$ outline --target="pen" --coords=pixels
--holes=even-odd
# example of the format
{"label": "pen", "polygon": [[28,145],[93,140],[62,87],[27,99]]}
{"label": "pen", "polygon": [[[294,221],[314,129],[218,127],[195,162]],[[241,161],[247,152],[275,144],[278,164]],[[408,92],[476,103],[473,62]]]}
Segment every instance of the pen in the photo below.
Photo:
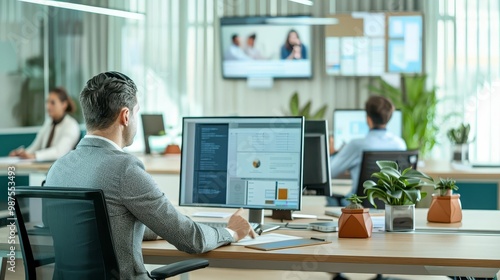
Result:
{"label": "pen", "polygon": [[325,241],[327,240],[320,238],[312,237],[309,239],[314,240],[321,241]]}

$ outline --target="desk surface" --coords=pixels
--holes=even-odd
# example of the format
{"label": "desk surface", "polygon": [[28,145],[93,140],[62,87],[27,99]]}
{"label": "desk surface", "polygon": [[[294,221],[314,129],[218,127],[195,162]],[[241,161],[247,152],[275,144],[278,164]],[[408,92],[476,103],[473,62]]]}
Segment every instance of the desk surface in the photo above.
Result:
{"label": "desk surface", "polygon": [[[338,238],[337,233],[322,233],[317,231],[281,229],[274,232],[310,238],[314,236],[326,239],[333,242],[328,244],[279,250],[266,252],[245,248],[241,246],[225,246],[198,256],[209,259],[212,267],[286,270],[291,272],[304,270],[334,272],[383,273],[426,275],[467,275],[479,277],[493,277],[500,269],[500,215],[500,211],[465,210],[462,223],[449,224],[427,223],[426,218],[427,209],[416,209],[416,232],[398,233],[374,232],[371,238],[365,239]],[[163,240],[143,242],[143,252],[146,263],[158,263],[194,257],[178,250]],[[321,197],[306,197],[302,213],[324,215],[324,200],[320,201]],[[293,222],[304,223],[316,221],[309,219],[300,219]],[[180,207],[181,212],[192,213],[193,210]]]}
{"label": "desk surface", "polygon": [[424,166],[417,168],[421,171],[436,179],[440,177],[443,178],[452,178],[456,180],[464,179],[469,180],[492,180],[496,182],[500,181],[500,168],[493,168],[495,167],[487,168],[457,167],[452,166],[448,161],[429,160],[429,161],[424,162]]}
{"label": "desk surface", "polygon": [[[331,272],[383,273],[427,275],[466,275],[492,277],[500,270],[500,237],[493,235],[473,235],[374,233],[370,239],[356,239],[338,238],[337,234],[328,234],[305,231],[290,231],[280,230],[279,233],[301,236],[308,238],[312,236],[324,238],[333,243],[327,244],[266,252],[249,249],[239,246],[226,246],[198,256],[209,259],[213,267],[264,269],[289,270],[307,270]],[[151,241],[143,243],[143,255],[146,263],[162,263],[167,260],[188,258],[192,256],[177,250],[172,246],[164,241]]]}
{"label": "desk surface", "polygon": [[[427,223],[426,218],[427,209],[416,209],[416,228],[436,229],[435,231],[398,233],[391,233],[375,231],[369,239],[339,238],[337,233],[322,233],[317,231],[281,229],[274,232],[308,238],[313,237],[323,238],[333,243],[271,251],[255,250],[233,245],[225,246],[204,254],[192,255],[179,251],[164,240],[150,241],[143,242],[142,246],[145,264],[162,264],[178,260],[199,257],[210,259],[210,267],[256,269],[283,270],[291,273],[290,277],[295,274],[300,275],[301,271],[306,271],[407,274],[424,275],[458,275],[482,277],[491,277],[500,272],[500,210],[464,210],[462,223],[449,224]],[[314,214],[324,218],[324,197],[314,197],[304,197],[302,214]],[[181,213],[191,213],[201,210],[198,208],[179,207]],[[308,223],[316,220],[310,219],[296,219],[294,223]],[[214,211],[219,212],[224,209],[204,208],[203,211]],[[2,251],[9,245],[4,242],[0,244]],[[442,232],[443,228],[456,230],[456,232]],[[234,208],[223,210],[233,212]],[[491,231],[498,231],[493,235]]]}

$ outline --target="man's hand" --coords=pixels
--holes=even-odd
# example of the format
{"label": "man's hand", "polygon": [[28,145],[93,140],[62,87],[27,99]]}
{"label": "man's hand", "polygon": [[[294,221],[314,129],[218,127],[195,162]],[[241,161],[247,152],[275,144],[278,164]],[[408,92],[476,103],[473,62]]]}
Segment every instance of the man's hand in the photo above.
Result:
{"label": "man's hand", "polygon": [[334,147],[334,140],[333,136],[330,136],[329,139],[329,154],[332,155],[336,152],[335,148]]}
{"label": "man's hand", "polygon": [[231,216],[228,222],[228,226],[227,227],[235,232],[235,236],[233,236],[236,242],[242,239],[248,235],[252,238],[256,238],[256,234],[246,219],[244,219],[241,215],[244,209],[240,208]]}
{"label": "man's hand", "polygon": [[29,153],[23,150],[22,152],[18,154],[19,157],[23,159],[35,159],[35,154],[33,153]]}

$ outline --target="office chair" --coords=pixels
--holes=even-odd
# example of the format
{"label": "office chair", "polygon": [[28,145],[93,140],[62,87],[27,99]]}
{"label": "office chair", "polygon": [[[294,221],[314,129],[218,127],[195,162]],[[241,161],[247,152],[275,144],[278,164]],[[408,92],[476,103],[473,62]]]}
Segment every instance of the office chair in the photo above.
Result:
{"label": "office chair", "polygon": [[[16,224],[23,257],[26,279],[36,279],[37,275],[36,268],[49,264],[54,263],[54,272],[53,279],[120,279],[120,272],[113,241],[106,204],[102,190],[85,188],[35,187],[17,187],[15,195],[15,213],[17,220]],[[154,270],[150,273],[152,279],[162,279],[209,266],[207,261],[200,258],[173,263]],[[30,220],[29,208],[25,203],[29,201],[38,202],[34,200],[41,201],[44,227],[34,224],[35,221]]]}
{"label": "office chair", "polygon": [[[415,169],[417,168],[418,158],[418,150],[409,150],[407,151],[364,151],[363,153],[358,184],[356,191],[357,196],[365,196],[363,185],[364,181],[371,179],[372,174],[380,170],[375,161],[383,160],[396,161],[401,171],[411,166]],[[333,194],[332,197],[337,200],[339,206],[345,206],[342,202],[346,197],[339,194]],[[374,199],[378,209],[385,209],[385,205],[381,200]],[[364,200],[362,204],[364,208],[371,208],[375,207],[367,200]]]}

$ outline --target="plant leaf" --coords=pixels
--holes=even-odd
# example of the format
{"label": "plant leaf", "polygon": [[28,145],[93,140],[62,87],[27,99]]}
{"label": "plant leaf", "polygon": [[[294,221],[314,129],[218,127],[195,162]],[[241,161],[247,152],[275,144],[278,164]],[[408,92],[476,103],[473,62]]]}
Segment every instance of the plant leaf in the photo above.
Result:
{"label": "plant leaf", "polygon": [[295,92],[292,96],[290,100],[290,115],[293,116],[298,116],[299,114],[299,99],[298,92]]}
{"label": "plant leaf", "polygon": [[308,101],[304,107],[300,110],[300,115],[305,117],[306,119],[310,119],[310,115],[311,101]]}
{"label": "plant leaf", "polygon": [[371,188],[375,186],[377,186],[377,185],[374,181],[370,180],[368,180],[363,183],[363,188],[367,189]]}
{"label": "plant leaf", "polygon": [[431,182],[434,182],[433,178],[429,176],[424,173],[414,169],[407,169],[409,170],[405,170],[405,171],[401,177],[403,179],[407,179],[418,178],[425,179]]}
{"label": "plant leaf", "polygon": [[421,194],[420,190],[416,189],[412,189],[410,190],[403,190],[403,191],[408,199],[413,204],[421,200]]}
{"label": "plant leaf", "polygon": [[398,170],[391,167],[385,167],[381,169],[381,172],[386,174],[396,179],[398,179],[402,176],[401,175]]}
{"label": "plant leaf", "polygon": [[324,119],[325,114],[328,107],[329,106],[325,105],[319,109],[311,118],[312,119],[317,119],[319,120]]}
{"label": "plant leaf", "polygon": [[396,162],[392,161],[386,161],[382,160],[380,161],[376,161],[377,166],[381,169],[385,167],[389,167],[394,169],[397,170],[399,168]]}
{"label": "plant leaf", "polygon": [[403,191],[399,190],[394,191],[392,192],[389,190],[386,191],[387,196],[388,196],[395,199],[400,199],[403,193]]}

